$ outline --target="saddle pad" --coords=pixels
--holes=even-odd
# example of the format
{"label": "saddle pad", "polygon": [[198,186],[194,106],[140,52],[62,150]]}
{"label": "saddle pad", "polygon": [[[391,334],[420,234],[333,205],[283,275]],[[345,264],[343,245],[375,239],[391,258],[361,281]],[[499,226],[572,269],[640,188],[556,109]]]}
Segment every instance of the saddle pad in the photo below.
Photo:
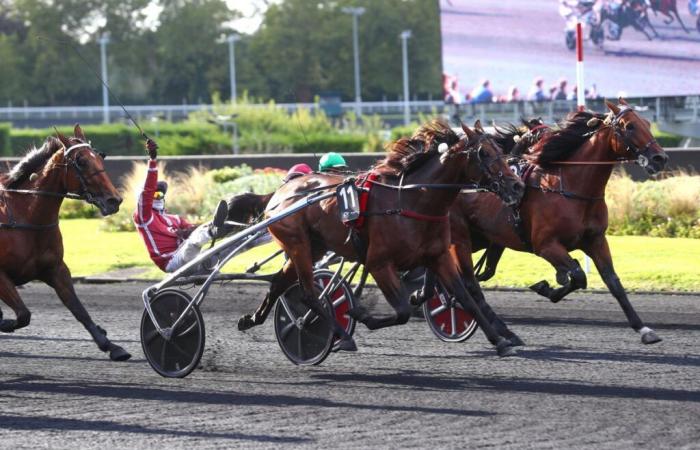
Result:
{"label": "saddle pad", "polygon": [[359,199],[360,215],[356,220],[350,223],[352,227],[358,230],[361,229],[365,221],[365,213],[367,209],[370,191],[373,185],[373,181],[378,179],[379,175],[374,172],[370,172],[364,177],[358,178],[358,186],[360,189]]}

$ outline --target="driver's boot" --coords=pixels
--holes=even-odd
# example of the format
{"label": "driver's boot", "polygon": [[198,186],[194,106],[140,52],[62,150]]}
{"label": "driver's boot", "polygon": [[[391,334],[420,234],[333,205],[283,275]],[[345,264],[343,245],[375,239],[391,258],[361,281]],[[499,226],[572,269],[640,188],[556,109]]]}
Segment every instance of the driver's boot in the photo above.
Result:
{"label": "driver's boot", "polygon": [[213,240],[217,239],[225,235],[226,231],[224,226],[228,213],[228,206],[225,200],[221,200],[218,205],[215,212],[214,217],[210,225],[209,229],[209,233]]}

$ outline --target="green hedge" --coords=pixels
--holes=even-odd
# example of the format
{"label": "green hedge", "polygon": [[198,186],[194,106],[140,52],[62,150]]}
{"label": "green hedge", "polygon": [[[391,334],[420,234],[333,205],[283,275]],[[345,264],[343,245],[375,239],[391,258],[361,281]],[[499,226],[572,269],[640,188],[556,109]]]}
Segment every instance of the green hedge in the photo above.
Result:
{"label": "green hedge", "polygon": [[10,136],[11,128],[11,124],[7,123],[0,123],[0,154],[8,156],[12,154],[11,151],[11,140]]}
{"label": "green hedge", "polygon": [[[361,152],[367,141],[366,137],[360,134],[332,133],[318,133],[304,134],[299,132],[290,134],[268,133],[245,134],[239,137],[238,141],[241,151],[245,153],[275,153],[279,152],[306,153],[334,151],[344,153]],[[232,152],[232,138],[230,132],[224,133],[217,125],[186,122],[173,124],[162,124],[157,129],[151,125],[144,128],[145,133],[158,142],[161,155],[226,154]],[[122,124],[110,124],[108,125],[87,125],[83,127],[84,132],[95,148],[112,155],[143,155],[143,139],[134,127]],[[31,146],[40,146],[47,137],[54,134],[54,129],[12,129],[3,124],[0,128],[0,152],[6,155],[23,155]],[[57,127],[63,134],[72,135],[73,127]]]}

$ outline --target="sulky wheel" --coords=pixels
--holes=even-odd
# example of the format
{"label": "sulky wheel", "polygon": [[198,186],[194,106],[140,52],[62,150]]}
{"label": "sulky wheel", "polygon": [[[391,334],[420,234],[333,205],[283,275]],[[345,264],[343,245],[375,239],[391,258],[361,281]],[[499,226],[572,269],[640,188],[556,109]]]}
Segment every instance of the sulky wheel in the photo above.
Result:
{"label": "sulky wheel", "polygon": [[[332,326],[319,317],[303,304],[301,300],[303,293],[300,284],[294,283],[277,301],[274,313],[274,322],[275,334],[279,345],[286,357],[296,365],[316,365],[321,363],[331,351],[334,341],[334,334]],[[331,305],[327,299],[322,299],[321,303],[330,311]]]}
{"label": "sulky wheel", "polygon": [[[336,319],[349,335],[353,335],[356,323],[357,322],[346,313],[356,306],[353,295],[349,285],[345,282],[339,283],[337,279],[335,283],[335,288],[330,290],[326,296],[333,306],[335,313]],[[333,277],[334,272],[326,269],[319,269],[314,272],[314,281],[320,293],[324,290]],[[337,351],[337,343],[339,338],[334,340],[332,351]]]}
{"label": "sulky wheel", "polygon": [[475,332],[478,326],[471,314],[464,310],[461,304],[440,285],[439,285],[434,297],[424,302],[422,306],[424,316],[432,332],[441,340],[445,342],[462,342],[470,338]]}
{"label": "sulky wheel", "polygon": [[[203,318],[197,305],[193,305],[173,331],[169,339],[164,338],[157,330],[147,311],[144,310],[141,323],[141,337],[142,347],[147,360],[153,369],[164,377],[183,378],[192,372],[198,365],[203,353],[205,341],[205,332]],[[174,289],[167,289],[156,294],[150,301],[151,308],[156,319],[161,328],[169,329],[181,315],[191,301],[191,297],[182,291]]]}

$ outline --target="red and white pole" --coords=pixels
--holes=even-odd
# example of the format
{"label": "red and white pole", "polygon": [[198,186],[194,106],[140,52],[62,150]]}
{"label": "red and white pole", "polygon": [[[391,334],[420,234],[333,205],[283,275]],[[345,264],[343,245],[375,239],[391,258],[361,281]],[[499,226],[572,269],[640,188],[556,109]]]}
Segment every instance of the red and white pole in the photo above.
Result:
{"label": "red and white pole", "polygon": [[585,91],[583,71],[583,34],[581,21],[576,23],[576,51],[577,57],[576,72],[577,94],[577,102],[578,110],[581,111],[585,110]]}

